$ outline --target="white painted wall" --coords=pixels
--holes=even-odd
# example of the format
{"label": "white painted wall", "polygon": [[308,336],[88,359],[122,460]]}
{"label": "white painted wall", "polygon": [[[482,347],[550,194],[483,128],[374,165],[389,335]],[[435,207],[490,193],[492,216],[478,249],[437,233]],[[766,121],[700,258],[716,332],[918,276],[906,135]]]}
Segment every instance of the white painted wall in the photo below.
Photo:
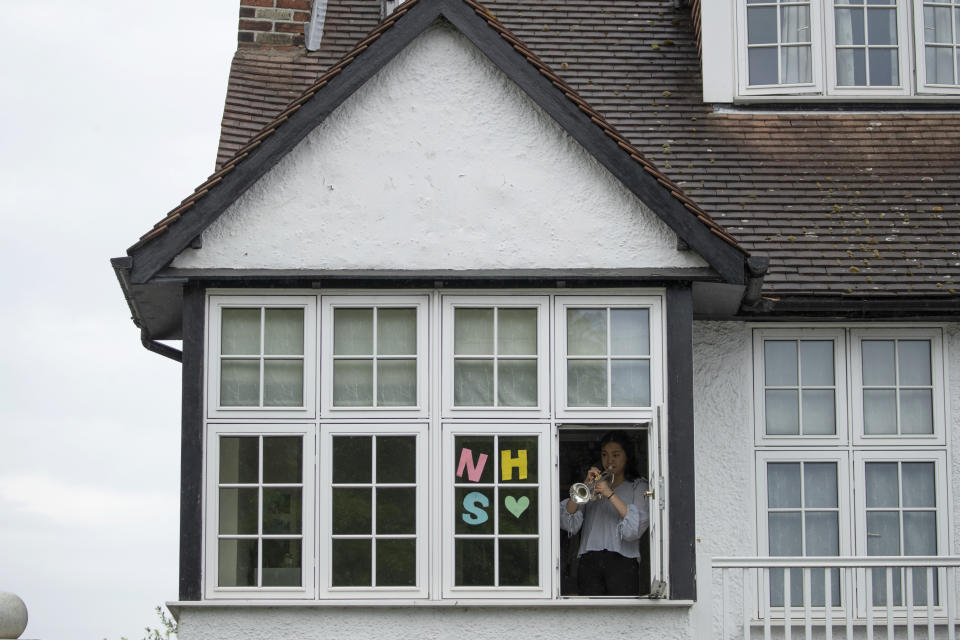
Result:
{"label": "white painted wall", "polygon": [[692,252],[677,252],[675,234],[451,26],[434,25],[344,103],[204,233],[202,250],[186,249],[172,265],[185,268],[384,269],[456,269],[701,267],[707,264]]}
{"label": "white painted wall", "polygon": [[733,0],[701,0],[701,33],[702,53],[701,64],[703,79],[703,101],[709,103],[732,103],[736,90],[735,54],[736,46],[735,6]]}

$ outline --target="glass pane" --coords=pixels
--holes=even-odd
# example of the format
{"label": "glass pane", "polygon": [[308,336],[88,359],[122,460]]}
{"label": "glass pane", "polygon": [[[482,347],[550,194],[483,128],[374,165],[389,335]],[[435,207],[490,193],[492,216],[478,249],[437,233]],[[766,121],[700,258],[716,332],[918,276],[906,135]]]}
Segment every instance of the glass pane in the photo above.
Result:
{"label": "glass pane", "polygon": [[226,308],[222,310],[221,325],[221,355],[260,355],[260,323],[261,313],[260,309],[234,309]]}
{"label": "glass pane", "polygon": [[417,383],[416,360],[377,360],[377,400],[378,406],[416,406],[417,400]]}
{"label": "glass pane", "polygon": [[802,521],[800,512],[777,512],[768,514],[770,556],[803,556],[802,539]]}
{"label": "glass pane", "polygon": [[799,435],[799,413],[798,392],[794,390],[765,390],[766,431],[767,435]]}
{"label": "glass pane", "polygon": [[454,312],[454,354],[459,355],[492,355],[494,351],[493,346],[494,324],[494,310],[490,308],[456,308]]}
{"label": "glass pane", "polygon": [[771,605],[775,607],[783,607],[785,596],[785,574],[789,573],[791,589],[791,606],[798,607],[803,605],[803,571],[799,568],[786,569],[770,568],[770,583]]}
{"label": "glass pane", "polygon": [[867,508],[886,507],[899,507],[899,495],[898,464],[894,462],[874,462],[865,464],[866,504]]}
{"label": "glass pane", "polygon": [[302,438],[298,436],[265,436],[263,440],[264,456],[263,462],[264,466],[263,483],[302,483]]}
{"label": "glass pane", "polygon": [[892,578],[892,602],[894,606],[902,605],[902,598],[901,585],[902,571],[896,568],[882,567],[867,569],[867,571],[871,571],[870,578],[872,582],[873,598],[873,604],[877,607],[886,606],[887,601],[886,582],[886,575],[889,570]]}
{"label": "glass pane", "polygon": [[334,534],[364,534],[368,535],[372,533],[372,490],[368,488],[333,488],[332,493],[332,530]]}
{"label": "glass pane", "polygon": [[951,7],[938,7],[924,6],[924,42],[931,43],[952,44],[951,23]]}
{"label": "glass pane", "polygon": [[333,367],[333,405],[338,406],[373,406],[373,360],[335,360]]}
{"label": "glass pane", "polygon": [[379,308],[377,312],[377,350],[379,355],[417,355],[416,308]]}
{"label": "glass pane", "polygon": [[416,534],[416,488],[384,488],[377,488],[376,534],[380,535],[389,534]]}
{"label": "glass pane", "polygon": [[412,587],[416,585],[416,541],[412,539],[402,539],[400,540],[377,540],[376,581],[377,586],[384,587]]}
{"label": "glass pane", "polygon": [[837,82],[838,86],[866,86],[866,55],[864,49],[838,49],[836,54],[837,62]]}
{"label": "glass pane", "polygon": [[263,488],[263,534],[300,534],[302,530],[302,501],[300,488]]}
{"label": "glass pane", "polygon": [[810,25],[810,10],[809,6],[800,5],[781,7],[781,43],[811,42]]}
{"label": "glass pane", "polygon": [[932,511],[919,511],[915,512],[904,512],[903,516],[904,536],[904,555],[910,556],[923,555],[937,556],[936,513]]}
{"label": "glass pane", "polygon": [[538,541],[534,539],[513,540],[509,539],[500,539],[499,572],[499,586],[537,586],[539,582],[539,564]]}
{"label": "glass pane", "polygon": [[933,419],[932,390],[900,390],[901,434],[933,434]]}
{"label": "glass pane", "polygon": [[270,355],[303,355],[304,319],[304,311],[300,309],[269,309],[265,309],[264,353]]}
{"label": "glass pane", "polygon": [[459,406],[493,406],[493,375],[494,364],[493,360],[467,360],[457,359],[454,364],[454,405]]}
{"label": "glass pane", "polygon": [[494,586],[494,541],[490,539],[457,539],[455,543],[455,586]]}
{"label": "glass pane", "polygon": [[616,360],[611,363],[611,400],[612,406],[650,406],[650,360]]}
{"label": "glass pane", "polygon": [[764,344],[764,369],[765,385],[770,386],[797,386],[798,364],[797,345],[796,341],[766,340]]}
{"label": "glass pane", "polygon": [[747,11],[748,44],[775,44],[777,41],[777,9],[774,7],[751,7]]}
{"label": "glass pane", "polygon": [[864,433],[872,435],[887,434],[897,434],[896,422],[897,418],[896,395],[895,390],[863,390]]}
{"label": "glass pane", "polygon": [[633,356],[650,354],[649,322],[649,311],[645,309],[612,309],[610,313],[611,331],[611,354]]}
{"label": "glass pane", "polygon": [[867,11],[868,33],[869,45],[897,45],[897,31],[896,10],[893,8],[872,8]]}
{"label": "glass pane", "polygon": [[538,534],[538,521],[537,488],[513,488],[508,491],[501,489],[501,499],[499,507],[499,534]]}
{"label": "glass pane", "polygon": [[763,47],[761,48],[752,48],[748,50],[749,82],[750,86],[765,85],[773,85],[778,84],[778,72],[777,47]]}
{"label": "glass pane", "polygon": [[801,508],[801,476],[800,463],[796,462],[788,463],[767,463],[767,476],[768,508]]}
{"label": "glass pane", "polygon": [[925,51],[926,79],[927,83],[934,84],[954,84],[953,47],[938,47],[926,46]]}
{"label": "glass pane", "polygon": [[901,468],[903,488],[902,487],[903,506],[908,508],[927,507],[936,508],[936,503],[934,463],[930,462],[903,462]]}
{"label": "glass pane", "polygon": [[301,540],[262,540],[263,550],[263,587],[301,587],[302,566],[301,547]]}
{"label": "glass pane", "polygon": [[503,355],[537,355],[537,309],[523,309],[501,308],[498,312],[498,354]]}
{"label": "glass pane", "polygon": [[376,441],[377,446],[376,481],[380,483],[414,483],[416,479],[416,436],[377,436]]}
{"label": "glass pane", "polygon": [[257,523],[259,506],[258,501],[258,489],[254,488],[247,489],[227,488],[221,488],[219,494],[219,533],[225,535],[249,535],[258,533]]}
{"label": "glass pane", "polygon": [[220,406],[258,406],[260,401],[259,395],[260,369],[260,360],[221,360],[220,383]]}
{"label": "glass pane", "polygon": [[606,360],[569,360],[567,371],[567,395],[568,405],[572,407],[585,406],[607,406],[607,373]]}
{"label": "glass pane", "polygon": [[303,360],[264,360],[264,406],[303,407]]}
{"label": "glass pane", "polygon": [[812,68],[811,47],[807,45],[802,46],[786,46],[781,48],[781,66],[782,82],[786,84],[812,83]]}
{"label": "glass pane", "polygon": [[508,407],[532,407],[537,405],[538,388],[537,381],[537,360],[499,360],[498,365],[498,405]]}
{"label": "glass pane", "polygon": [[835,406],[834,390],[810,390],[806,389],[802,391],[803,435],[831,435],[836,433]]}
{"label": "glass pane", "polygon": [[870,49],[869,54],[870,76],[870,86],[894,86],[899,85],[898,52],[896,49]]}
{"label": "glass pane", "polygon": [[334,436],[332,442],[332,476],[334,484],[359,483],[371,483],[371,453],[372,449],[370,436]]}
{"label": "glass pane", "polygon": [[805,532],[805,555],[812,556],[839,556],[839,534],[838,513],[834,511],[824,512],[812,511],[806,513]]}
{"label": "glass pane", "polygon": [[804,490],[805,506],[809,508],[833,508],[838,507],[837,466],[834,462],[809,462],[804,464]]}
{"label": "glass pane", "polygon": [[607,355],[607,350],[607,309],[567,309],[567,343],[568,355]]}
{"label": "glass pane", "polygon": [[492,483],[494,478],[494,470],[496,462],[493,458],[494,438],[489,436],[456,436],[453,462],[457,471],[457,477],[456,482],[460,483],[473,482]]}
{"label": "glass pane", "polygon": [[257,540],[219,540],[218,549],[218,586],[225,587],[257,587],[258,545]]}
{"label": "glass pane", "polygon": [[494,508],[494,491],[489,488],[465,487],[456,487],[455,492],[455,533],[460,534],[494,534],[494,520],[492,516]]}
{"label": "glass pane", "polygon": [[895,369],[894,340],[865,340],[861,342],[862,360],[862,374],[863,384],[867,386],[894,386],[896,382]]}
{"label": "glass pane", "polygon": [[255,436],[228,437],[222,436],[220,440],[219,469],[219,481],[223,484],[254,484],[259,482],[259,438]]}
{"label": "glass pane", "polygon": [[498,461],[500,472],[499,480],[503,483],[517,482],[522,483],[538,483],[538,438],[534,436],[501,436],[499,440],[499,457]]}
{"label": "glass pane", "polygon": [[373,355],[373,308],[336,308],[334,312],[334,355]]}
{"label": "glass pane", "polygon": [[334,539],[332,543],[332,586],[336,587],[359,586],[371,586],[372,582],[371,577],[372,548],[370,540],[352,540]]}
{"label": "glass pane", "polygon": [[926,386],[932,384],[930,351],[931,353],[930,341],[924,340],[903,340],[898,342],[899,358],[899,384],[905,386]]}
{"label": "glass pane", "polygon": [[866,45],[865,38],[862,8],[838,8],[835,15],[836,41],[837,45]]}
{"label": "glass pane", "polygon": [[801,383],[805,386],[834,386],[834,346],[832,341],[825,340],[823,341],[804,341],[800,342],[801,362]]}
{"label": "glass pane", "polygon": [[900,554],[899,523],[898,512],[876,511],[867,513],[867,545],[868,555],[879,555],[896,556]]}

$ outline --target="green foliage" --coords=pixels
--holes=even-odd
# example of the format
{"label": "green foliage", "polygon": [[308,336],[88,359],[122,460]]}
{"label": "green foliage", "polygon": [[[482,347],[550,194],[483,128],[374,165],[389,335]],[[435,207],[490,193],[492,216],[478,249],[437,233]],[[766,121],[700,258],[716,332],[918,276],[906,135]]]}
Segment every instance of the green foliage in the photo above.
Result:
{"label": "green foliage", "polygon": [[[164,610],[158,605],[155,610],[160,619],[160,624],[158,628],[145,627],[145,635],[143,640],[176,640],[178,632],[178,624],[173,618],[168,616]],[[128,640],[125,636],[119,640]]]}

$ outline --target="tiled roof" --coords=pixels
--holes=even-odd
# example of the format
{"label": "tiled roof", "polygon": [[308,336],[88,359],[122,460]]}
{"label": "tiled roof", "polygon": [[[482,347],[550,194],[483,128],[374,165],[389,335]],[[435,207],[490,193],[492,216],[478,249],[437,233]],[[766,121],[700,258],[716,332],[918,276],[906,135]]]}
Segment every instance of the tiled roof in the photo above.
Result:
{"label": "tiled roof", "polygon": [[[955,296],[960,287],[960,113],[950,112],[762,111],[716,110],[702,103],[699,57],[689,9],[675,9],[673,0],[490,0],[484,5],[615,127],[752,253],[771,258],[763,292],[776,296],[835,295],[851,297],[888,296]],[[235,57],[225,111],[219,163],[223,163],[246,140],[377,23],[379,0],[330,0],[323,45],[319,52],[270,52],[241,48]]]}

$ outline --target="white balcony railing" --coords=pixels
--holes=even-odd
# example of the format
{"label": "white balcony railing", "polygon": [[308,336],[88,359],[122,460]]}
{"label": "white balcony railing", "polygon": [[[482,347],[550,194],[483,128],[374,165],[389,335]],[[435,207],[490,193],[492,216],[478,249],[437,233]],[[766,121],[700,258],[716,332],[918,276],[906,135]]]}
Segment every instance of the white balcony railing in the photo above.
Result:
{"label": "white balcony railing", "polygon": [[720,640],[783,639],[801,638],[805,640],[842,638],[846,640],[862,639],[911,640],[956,640],[958,618],[957,579],[960,574],[960,556],[927,556],[889,557],[871,556],[867,557],[716,557],[712,559],[712,589],[714,593],[714,636]]}

